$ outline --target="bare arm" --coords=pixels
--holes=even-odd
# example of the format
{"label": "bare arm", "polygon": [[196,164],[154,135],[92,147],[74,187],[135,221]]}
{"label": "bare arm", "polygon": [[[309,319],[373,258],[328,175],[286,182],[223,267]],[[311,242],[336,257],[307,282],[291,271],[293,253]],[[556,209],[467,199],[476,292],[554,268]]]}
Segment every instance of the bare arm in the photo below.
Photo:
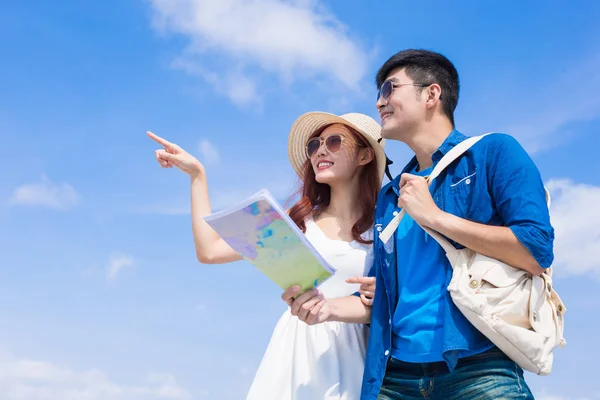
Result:
{"label": "bare arm", "polygon": [[210,264],[218,264],[231,262],[240,260],[243,258],[234,250],[204,221],[203,217],[211,214],[210,200],[208,194],[208,185],[203,171],[202,173],[195,176],[191,175],[191,209],[192,227],[197,258],[201,263]]}
{"label": "bare arm", "polygon": [[197,258],[202,263],[209,264],[226,263],[241,260],[241,256],[234,250],[204,221],[203,217],[211,214],[211,210],[208,192],[208,188],[205,171],[202,164],[179,146],[164,139],[148,131],[147,135],[165,148],[156,151],[156,158],[162,167],[167,168],[176,167],[189,175],[191,180],[191,209],[192,227]]}
{"label": "bare arm", "polygon": [[364,304],[360,297],[356,296],[349,296],[345,297],[327,300],[329,301],[330,314],[329,321],[337,321],[341,322],[366,324],[370,323],[371,317],[372,307]]}
{"label": "bare arm", "polygon": [[402,176],[400,184],[401,188],[398,205],[406,210],[411,217],[422,226],[430,228],[472,250],[506,263],[514,267],[525,270],[535,275],[542,273],[543,269],[529,251],[516,237],[510,228],[486,225],[473,222],[445,212],[439,209],[432,198],[425,180],[421,177],[405,173]]}
{"label": "bare arm", "polygon": [[534,275],[538,275],[546,271],[539,264],[526,247],[519,241],[509,227],[491,226],[469,221],[445,212],[440,212],[430,224],[429,227],[456,242],[474,251],[503,262],[510,265],[524,270]]}
{"label": "bare arm", "polygon": [[351,323],[361,323],[366,324],[370,322],[371,316],[371,307],[364,304],[358,296],[350,296],[333,299],[327,299],[322,295],[316,289],[307,291],[294,298],[301,290],[299,286],[292,286],[282,293],[282,299],[290,306],[291,314],[297,317],[309,325],[313,325],[329,321],[335,321]]}

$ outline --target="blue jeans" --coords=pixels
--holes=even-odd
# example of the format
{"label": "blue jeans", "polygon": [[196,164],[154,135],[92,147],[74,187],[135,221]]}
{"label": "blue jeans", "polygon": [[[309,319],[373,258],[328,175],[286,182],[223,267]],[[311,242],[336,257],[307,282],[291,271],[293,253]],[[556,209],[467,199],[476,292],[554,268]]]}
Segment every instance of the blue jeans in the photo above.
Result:
{"label": "blue jeans", "polygon": [[407,363],[391,358],[388,364],[378,399],[383,400],[410,399],[450,400],[489,399],[535,399],[524,379],[522,369],[497,348],[493,348],[480,354],[460,359],[453,373],[450,372],[445,362],[425,363]]}

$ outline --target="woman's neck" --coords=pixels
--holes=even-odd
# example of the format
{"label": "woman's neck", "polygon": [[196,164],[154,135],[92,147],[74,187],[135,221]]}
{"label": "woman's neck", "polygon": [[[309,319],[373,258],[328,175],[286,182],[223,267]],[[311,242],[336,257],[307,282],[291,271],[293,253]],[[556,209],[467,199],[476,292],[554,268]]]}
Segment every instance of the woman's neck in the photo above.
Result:
{"label": "woman's neck", "polygon": [[360,217],[362,212],[360,205],[359,184],[358,179],[350,184],[342,185],[335,185],[331,186],[330,204],[322,212],[334,217],[340,221],[349,222],[353,225]]}

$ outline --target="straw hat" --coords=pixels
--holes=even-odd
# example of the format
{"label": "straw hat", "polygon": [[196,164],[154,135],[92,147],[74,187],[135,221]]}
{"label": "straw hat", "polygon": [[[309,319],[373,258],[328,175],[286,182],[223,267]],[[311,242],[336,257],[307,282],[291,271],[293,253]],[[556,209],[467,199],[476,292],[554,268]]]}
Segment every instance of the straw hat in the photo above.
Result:
{"label": "straw hat", "polygon": [[288,140],[288,153],[289,159],[294,169],[300,178],[303,179],[303,167],[307,159],[305,148],[308,140],[314,133],[329,125],[339,123],[347,126],[353,129],[364,137],[374,150],[380,181],[382,181],[386,166],[386,156],[384,152],[384,145],[385,140],[381,139],[381,127],[374,119],[366,115],[358,113],[350,113],[339,116],[324,112],[309,112],[300,116],[294,123],[291,128]]}

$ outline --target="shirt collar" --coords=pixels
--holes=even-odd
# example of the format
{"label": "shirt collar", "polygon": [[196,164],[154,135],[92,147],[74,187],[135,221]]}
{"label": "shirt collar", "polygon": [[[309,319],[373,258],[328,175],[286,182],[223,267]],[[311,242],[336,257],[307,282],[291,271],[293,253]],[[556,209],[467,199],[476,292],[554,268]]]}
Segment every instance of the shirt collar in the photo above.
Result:
{"label": "shirt collar", "polygon": [[435,165],[449,150],[451,150],[455,146],[465,140],[468,137],[455,129],[450,132],[450,133],[442,144],[432,155],[432,160]]}
{"label": "shirt collar", "polygon": [[397,195],[395,196],[399,196],[399,185],[401,177],[402,174],[412,170],[415,169],[418,164],[418,162],[416,158],[416,156],[414,156],[404,168],[400,174],[398,174],[394,180],[390,182],[389,186],[387,189],[386,194],[391,189]]}
{"label": "shirt collar", "polygon": [[[444,155],[455,146],[465,140],[468,137],[455,129],[450,132],[450,133],[441,145],[432,155],[432,160],[434,165],[441,160]],[[402,174],[415,168],[418,163],[416,157],[413,157],[398,176],[390,183],[386,191],[387,193],[391,189],[399,197],[399,186],[400,178]]]}

